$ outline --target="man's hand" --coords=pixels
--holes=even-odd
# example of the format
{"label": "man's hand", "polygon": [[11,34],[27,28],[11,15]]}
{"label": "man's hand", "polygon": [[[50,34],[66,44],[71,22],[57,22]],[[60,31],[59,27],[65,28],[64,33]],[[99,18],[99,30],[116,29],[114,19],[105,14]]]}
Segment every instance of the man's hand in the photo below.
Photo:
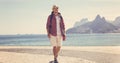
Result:
{"label": "man's hand", "polygon": [[66,36],[63,36],[63,41],[67,40],[66,39]]}
{"label": "man's hand", "polygon": [[50,38],[50,34],[48,34],[48,38]]}

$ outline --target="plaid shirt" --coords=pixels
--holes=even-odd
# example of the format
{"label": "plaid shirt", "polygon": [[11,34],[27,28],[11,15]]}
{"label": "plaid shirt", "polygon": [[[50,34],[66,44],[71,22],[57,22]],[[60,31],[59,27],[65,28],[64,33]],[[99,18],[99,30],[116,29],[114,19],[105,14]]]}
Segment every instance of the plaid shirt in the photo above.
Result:
{"label": "plaid shirt", "polygon": [[[46,27],[48,34],[50,34],[54,36],[57,36],[57,32],[56,21],[55,15],[54,14],[51,20],[53,21],[50,22],[51,15],[49,15],[47,21]],[[61,35],[64,36],[65,36],[65,29],[64,20],[62,18],[60,22],[60,27]],[[62,17],[61,15],[60,17]]]}

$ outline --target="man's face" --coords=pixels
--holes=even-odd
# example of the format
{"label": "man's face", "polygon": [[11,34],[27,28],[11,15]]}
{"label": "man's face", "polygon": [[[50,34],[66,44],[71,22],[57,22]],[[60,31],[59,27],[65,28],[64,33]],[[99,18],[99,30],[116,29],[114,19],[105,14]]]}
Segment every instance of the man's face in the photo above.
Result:
{"label": "man's face", "polygon": [[53,10],[53,12],[58,13],[58,7],[54,7]]}

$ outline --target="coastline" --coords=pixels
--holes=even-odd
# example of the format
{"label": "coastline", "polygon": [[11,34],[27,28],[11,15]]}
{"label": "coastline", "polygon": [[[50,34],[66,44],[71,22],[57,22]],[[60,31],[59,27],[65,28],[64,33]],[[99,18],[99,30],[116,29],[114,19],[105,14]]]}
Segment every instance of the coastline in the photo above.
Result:
{"label": "coastline", "polygon": [[[120,63],[120,46],[63,46],[59,56],[58,59],[60,63]],[[0,46],[0,63],[41,63],[45,62],[43,63],[48,63],[53,60],[52,47],[50,46]]]}

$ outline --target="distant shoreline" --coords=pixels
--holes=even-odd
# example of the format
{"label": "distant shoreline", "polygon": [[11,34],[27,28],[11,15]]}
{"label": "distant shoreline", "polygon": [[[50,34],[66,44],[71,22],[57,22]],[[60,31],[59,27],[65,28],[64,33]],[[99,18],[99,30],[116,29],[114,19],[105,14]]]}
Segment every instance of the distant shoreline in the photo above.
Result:
{"label": "distant shoreline", "polygon": [[[46,34],[0,34],[0,36],[8,36],[21,35],[48,35]],[[120,33],[68,33],[65,35],[74,34],[120,34]]]}
{"label": "distant shoreline", "polygon": [[[67,37],[66,41],[63,41],[63,46],[120,46],[120,34],[68,34],[66,35]],[[43,34],[41,35],[0,35],[0,45],[3,46],[50,46],[49,37],[48,39],[47,35],[43,35]]]}

